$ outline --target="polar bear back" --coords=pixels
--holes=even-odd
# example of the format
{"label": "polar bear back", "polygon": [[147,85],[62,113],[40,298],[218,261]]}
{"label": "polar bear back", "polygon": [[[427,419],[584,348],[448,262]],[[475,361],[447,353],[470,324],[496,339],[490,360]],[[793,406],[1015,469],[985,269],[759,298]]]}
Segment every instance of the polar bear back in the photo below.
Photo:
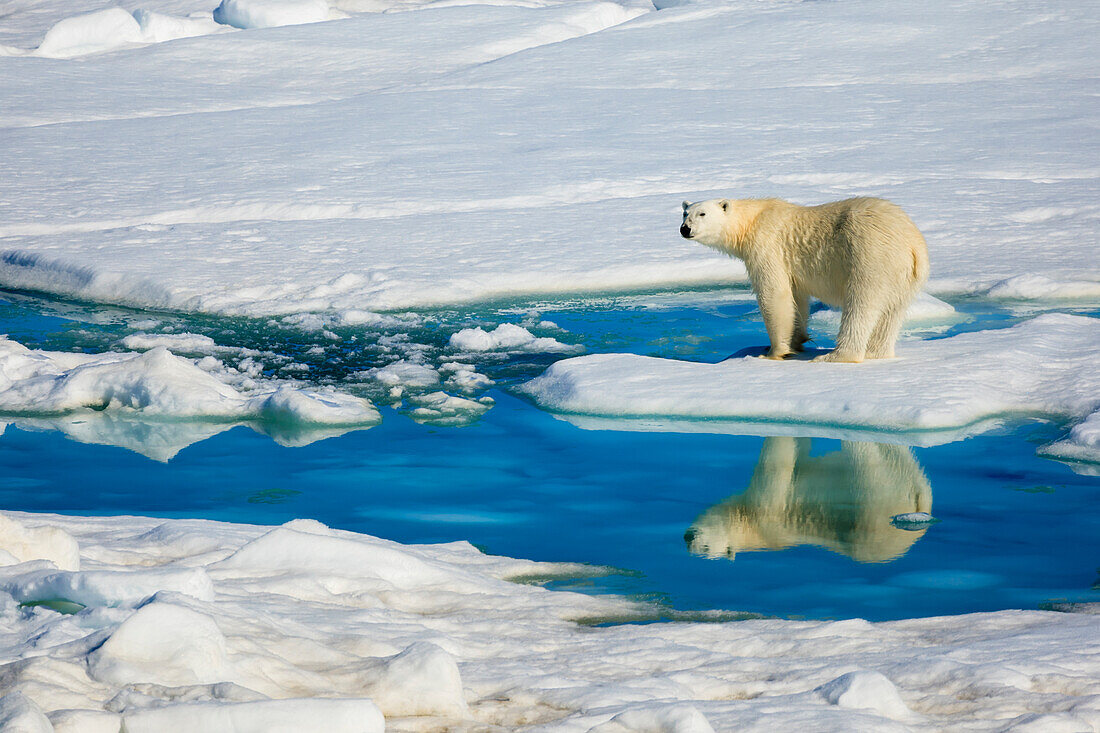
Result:
{"label": "polar bear back", "polygon": [[777,199],[736,201],[737,208],[755,208],[759,210],[746,234],[741,254],[749,268],[781,257],[791,275],[793,286],[832,305],[842,306],[852,283],[875,283],[875,290],[889,289],[908,299],[927,279],[929,268],[926,244],[919,230],[903,210],[891,202],[879,198],[860,197],[813,206],[802,206]]}

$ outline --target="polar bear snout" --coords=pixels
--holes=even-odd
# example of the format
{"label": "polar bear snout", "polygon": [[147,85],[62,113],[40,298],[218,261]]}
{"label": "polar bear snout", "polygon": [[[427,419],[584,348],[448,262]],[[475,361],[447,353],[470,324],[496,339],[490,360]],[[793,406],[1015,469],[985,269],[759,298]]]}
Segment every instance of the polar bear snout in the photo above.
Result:
{"label": "polar bear snout", "polygon": [[687,223],[681,224],[680,230],[679,230],[682,237],[689,239],[693,237],[691,228],[689,227]]}

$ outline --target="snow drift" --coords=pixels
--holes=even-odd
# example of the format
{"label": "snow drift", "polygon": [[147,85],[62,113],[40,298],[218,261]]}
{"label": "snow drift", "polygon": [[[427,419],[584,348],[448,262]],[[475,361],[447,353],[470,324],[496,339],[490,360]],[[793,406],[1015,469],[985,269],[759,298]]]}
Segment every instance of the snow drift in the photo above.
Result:
{"label": "snow drift", "polygon": [[[715,730],[773,730],[810,726],[838,730],[931,731],[964,726],[969,730],[1089,728],[1098,719],[1096,666],[1085,640],[1100,632],[1100,616],[1016,611],[873,624],[857,619],[833,622],[776,620],[585,627],[574,620],[644,618],[646,607],[613,597],[595,597],[506,582],[507,577],[573,575],[584,569],[483,555],[466,543],[412,546],[332,529],[304,519],[274,529],[197,520],[73,517],[13,513],[0,519],[0,550],[21,559],[0,564],[0,661],[5,667],[6,695],[0,699],[0,721],[21,720],[25,730],[60,731],[201,729],[215,732],[287,730],[366,731],[486,727],[505,730],[710,733]],[[61,535],[80,551],[83,569],[60,572],[48,560]],[[71,616],[34,603],[69,599],[85,607]],[[36,545],[12,545],[15,537],[55,537]]]}

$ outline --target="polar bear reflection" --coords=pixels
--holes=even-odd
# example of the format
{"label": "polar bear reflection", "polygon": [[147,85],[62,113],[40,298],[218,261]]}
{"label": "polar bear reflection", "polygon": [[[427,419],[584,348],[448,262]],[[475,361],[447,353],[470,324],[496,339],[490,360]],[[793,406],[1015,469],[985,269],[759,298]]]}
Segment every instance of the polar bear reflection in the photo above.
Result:
{"label": "polar bear reflection", "polygon": [[841,441],[841,451],[811,457],[809,438],[773,437],[766,439],[748,488],[701,514],[684,535],[691,552],[712,557],[733,557],[738,551],[782,549],[801,544],[817,545],[864,562],[885,562],[904,554],[924,532],[900,529],[891,524],[892,516],[912,512],[931,512],[931,487],[908,447],[862,442]]}

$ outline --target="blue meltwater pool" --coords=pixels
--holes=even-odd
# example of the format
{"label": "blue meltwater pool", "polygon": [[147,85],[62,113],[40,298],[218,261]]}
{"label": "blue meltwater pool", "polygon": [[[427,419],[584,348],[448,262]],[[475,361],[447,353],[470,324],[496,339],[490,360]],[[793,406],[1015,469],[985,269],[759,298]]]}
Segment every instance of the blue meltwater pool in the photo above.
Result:
{"label": "blue meltwater pool", "polygon": [[[0,331],[28,346],[58,351],[118,349],[127,333],[196,333],[238,350],[218,358],[249,362],[257,377],[291,377],[369,396],[382,409],[381,425],[329,437],[221,424],[181,425],[113,419],[109,414],[0,417],[0,509],[83,514],[132,514],[274,524],[301,517],[408,543],[468,540],[487,552],[546,561],[575,561],[617,568],[615,575],[555,582],[555,587],[652,598],[676,618],[711,609],[784,617],[889,619],[1100,600],[1097,579],[1100,552],[1100,465],[1062,463],[1038,456],[1035,448],[1064,434],[1065,426],[1037,421],[1011,422],[977,437],[913,447],[901,436],[850,432],[841,440],[787,426],[700,426],[684,433],[589,427],[544,412],[514,394],[512,387],[537,375],[564,352],[494,353],[480,357],[476,369],[494,380],[486,410],[463,419],[419,419],[410,404],[370,371],[416,352],[442,363],[449,335],[466,326],[523,323],[535,334],[594,352],[623,351],[700,361],[718,361],[766,342],[755,303],[744,289],[488,304],[471,310],[405,314],[373,326],[318,324],[302,318],[261,321],[154,314],[0,292]],[[1007,327],[1036,312],[984,301],[954,301],[958,318],[910,334],[909,338],[939,338],[967,330]],[[933,515],[933,522],[891,520],[917,511]],[[1097,317],[1097,308],[1057,308]]]}

